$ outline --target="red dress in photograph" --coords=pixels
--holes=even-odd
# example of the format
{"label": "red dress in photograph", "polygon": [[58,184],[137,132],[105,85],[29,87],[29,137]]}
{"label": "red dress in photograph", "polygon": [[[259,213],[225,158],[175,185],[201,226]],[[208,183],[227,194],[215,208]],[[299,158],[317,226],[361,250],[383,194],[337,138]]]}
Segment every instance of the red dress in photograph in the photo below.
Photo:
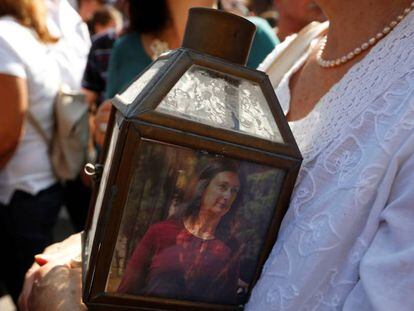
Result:
{"label": "red dress in photograph", "polygon": [[128,262],[124,276],[118,289],[118,293],[124,293],[187,300],[222,303],[234,303],[236,298],[236,291],[239,268],[239,260],[233,256],[234,251],[222,241],[216,238],[207,240],[202,239],[191,234],[184,226],[182,220],[168,220],[154,224],[150,227],[137,245]]}

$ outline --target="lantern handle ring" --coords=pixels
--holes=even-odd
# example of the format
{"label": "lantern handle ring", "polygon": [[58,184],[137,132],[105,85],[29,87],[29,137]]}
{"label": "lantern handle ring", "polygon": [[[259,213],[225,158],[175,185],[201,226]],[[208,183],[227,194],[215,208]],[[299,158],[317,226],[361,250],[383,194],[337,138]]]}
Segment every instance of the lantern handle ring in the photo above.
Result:
{"label": "lantern handle ring", "polygon": [[89,176],[93,176],[95,180],[97,180],[99,181],[103,171],[103,165],[99,164],[97,164],[87,163],[86,165],[85,163],[84,170],[85,174]]}

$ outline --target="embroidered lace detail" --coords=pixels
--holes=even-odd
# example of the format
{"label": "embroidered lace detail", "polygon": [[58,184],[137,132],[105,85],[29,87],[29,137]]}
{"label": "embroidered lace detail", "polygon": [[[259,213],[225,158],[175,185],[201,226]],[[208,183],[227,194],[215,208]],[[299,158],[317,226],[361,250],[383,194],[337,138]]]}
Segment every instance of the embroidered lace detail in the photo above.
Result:
{"label": "embroidered lace detail", "polygon": [[[352,303],[367,303],[364,291],[366,285],[371,286],[371,292],[386,291],[385,279],[373,282],[360,284],[360,272],[369,252],[372,258],[378,259],[374,251],[383,248],[393,253],[395,245],[384,244],[372,249],[379,227],[384,224],[384,212],[398,224],[400,214],[388,215],[394,211],[388,208],[390,198],[397,200],[402,196],[413,197],[410,183],[404,189],[396,175],[410,156],[414,155],[414,109],[414,13],[410,13],[386,38],[377,44],[363,60],[352,68],[320,101],[312,112],[304,119],[290,124],[304,159],[291,200],[290,206],[284,218],[277,241],[266,263],[261,277],[255,286],[246,310],[354,310]],[[276,92],[282,104],[290,101],[288,85],[292,70],[283,79]],[[413,298],[402,294],[391,303],[392,309],[400,310],[412,304]],[[379,303],[382,307],[380,296],[371,297],[369,303]],[[406,145],[410,146],[402,157],[398,152]],[[407,211],[412,206],[396,206]],[[368,278],[366,268],[364,278]]]}

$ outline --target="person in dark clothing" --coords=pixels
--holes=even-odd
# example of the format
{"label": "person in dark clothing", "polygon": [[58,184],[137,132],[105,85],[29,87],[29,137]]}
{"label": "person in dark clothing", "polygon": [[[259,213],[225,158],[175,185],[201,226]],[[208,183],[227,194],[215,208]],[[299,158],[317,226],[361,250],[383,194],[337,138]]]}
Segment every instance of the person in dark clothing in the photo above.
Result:
{"label": "person in dark clothing", "polygon": [[114,43],[118,37],[117,33],[114,28],[93,38],[92,45],[88,56],[88,60],[86,66],[82,81],[82,87],[87,94],[88,102],[92,107],[94,105],[99,106],[104,100],[104,96],[106,88],[107,72],[108,70],[109,60]]}

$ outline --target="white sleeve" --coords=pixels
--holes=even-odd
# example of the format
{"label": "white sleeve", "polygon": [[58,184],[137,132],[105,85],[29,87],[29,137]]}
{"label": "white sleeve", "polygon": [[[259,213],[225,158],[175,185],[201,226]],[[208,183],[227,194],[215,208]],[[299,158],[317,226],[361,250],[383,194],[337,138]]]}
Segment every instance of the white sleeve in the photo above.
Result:
{"label": "white sleeve", "polygon": [[343,311],[352,311],[357,310],[361,311],[370,310],[386,311],[393,310],[403,311],[414,310],[414,139],[412,134],[399,151],[390,166],[397,167],[395,178],[392,184],[386,207],[382,211],[376,235],[360,263],[359,272],[360,279],[347,298],[344,305]]}
{"label": "white sleeve", "polygon": [[10,46],[4,38],[0,36],[0,73],[7,74],[15,76],[26,79],[26,70],[24,65],[20,58]]}
{"label": "white sleeve", "polygon": [[273,51],[268,54],[261,64],[259,64],[258,68],[256,69],[265,72],[279,54],[296,38],[297,34],[293,34],[287,37],[286,37],[284,41],[276,45]]}

